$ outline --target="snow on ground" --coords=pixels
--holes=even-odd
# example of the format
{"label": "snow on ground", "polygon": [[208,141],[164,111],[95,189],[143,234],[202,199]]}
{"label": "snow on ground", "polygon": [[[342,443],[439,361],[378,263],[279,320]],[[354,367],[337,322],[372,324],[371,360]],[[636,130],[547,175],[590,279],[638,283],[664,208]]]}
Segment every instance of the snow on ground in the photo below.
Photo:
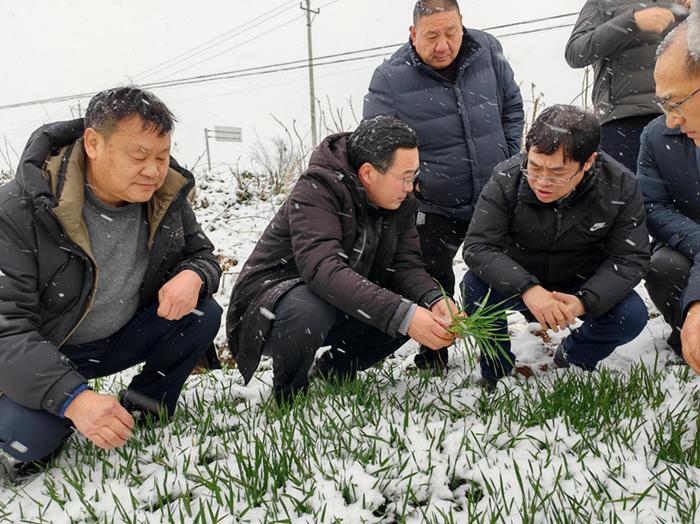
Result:
{"label": "snow on ground", "polygon": [[[555,522],[700,522],[700,440],[697,410],[700,379],[676,364],[664,341],[669,329],[650,305],[652,319],[638,339],[618,349],[593,375],[574,370],[539,371],[534,378],[512,377],[502,381],[491,397],[475,385],[474,356],[460,349],[451,351],[450,368],[443,378],[418,373],[410,364],[418,346],[410,341],[382,366],[362,373],[359,381],[333,387],[315,382],[308,396],[286,412],[267,401],[273,373],[266,361],[248,386],[234,369],[190,377],[183,394],[180,411],[171,425],[139,430],[125,449],[108,453],[96,450],[83,438],[73,437],[64,453],[48,471],[18,487],[0,489],[0,521],[13,522]],[[196,207],[201,223],[216,246],[226,270],[217,299],[226,308],[235,277],[284,197],[239,202],[240,187],[228,172],[200,176]],[[537,327],[515,312],[508,317],[517,360],[536,370],[550,364],[552,351],[565,334],[552,334],[547,342],[536,335]],[[98,382],[97,387],[116,392],[136,371],[132,370]],[[454,266],[459,279],[467,268],[458,257]],[[216,342],[225,342],[223,325]],[[637,289],[650,304],[642,286]]]}

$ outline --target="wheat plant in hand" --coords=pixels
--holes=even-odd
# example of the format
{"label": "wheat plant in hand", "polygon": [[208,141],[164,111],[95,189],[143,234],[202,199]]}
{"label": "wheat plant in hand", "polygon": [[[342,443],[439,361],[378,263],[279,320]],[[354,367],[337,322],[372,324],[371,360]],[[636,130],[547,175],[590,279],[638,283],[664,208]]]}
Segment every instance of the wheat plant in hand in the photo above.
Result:
{"label": "wheat plant in hand", "polygon": [[452,314],[449,331],[464,342],[466,349],[478,349],[484,356],[497,361],[503,356],[510,364],[515,365],[509,354],[501,347],[500,342],[508,340],[508,333],[498,332],[503,322],[507,322],[507,309],[505,305],[508,299],[489,305],[490,290],[474,311],[470,314],[466,313],[464,304],[458,304],[458,311],[453,311],[443,290],[443,295]]}

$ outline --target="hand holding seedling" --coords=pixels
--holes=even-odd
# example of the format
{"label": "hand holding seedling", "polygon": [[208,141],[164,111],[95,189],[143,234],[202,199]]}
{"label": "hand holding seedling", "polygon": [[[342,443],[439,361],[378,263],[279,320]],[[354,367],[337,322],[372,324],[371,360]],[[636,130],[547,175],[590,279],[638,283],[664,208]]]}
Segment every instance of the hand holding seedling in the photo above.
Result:
{"label": "hand holding seedling", "polygon": [[570,325],[574,324],[576,320],[576,315],[574,315],[567,303],[555,297],[554,293],[549,291],[540,285],[535,285],[527,290],[522,296],[522,300],[541,325],[543,329],[551,329],[557,333],[560,329],[565,329]]}
{"label": "hand holding seedling", "polygon": [[439,314],[422,307],[418,307],[409,327],[407,334],[419,343],[435,350],[451,345],[454,339],[454,335],[449,332],[450,321]]}
{"label": "hand holding seedling", "polygon": [[122,447],[131,436],[134,423],[132,416],[121,406],[115,397],[108,395],[100,394],[90,390],[85,390],[72,400],[65,412],[65,417],[71,420],[77,430],[99,447],[106,450]]}

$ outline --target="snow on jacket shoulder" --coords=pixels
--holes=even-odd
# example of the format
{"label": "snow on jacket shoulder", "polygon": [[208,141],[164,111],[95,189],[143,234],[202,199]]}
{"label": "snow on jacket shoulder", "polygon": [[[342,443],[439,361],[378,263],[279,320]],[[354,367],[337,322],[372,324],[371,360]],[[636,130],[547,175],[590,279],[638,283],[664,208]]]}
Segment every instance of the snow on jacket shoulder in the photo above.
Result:
{"label": "snow on jacket shoulder", "polygon": [[[89,310],[97,271],[89,249],[89,241],[82,217],[82,204],[84,200],[84,153],[80,138],[83,133],[82,119],[68,122],[59,122],[42,127],[32,135],[23,153],[15,179],[0,188],[0,391],[16,402],[32,409],[42,409],[57,415],[69,394],[86,381],[58,349]],[[186,198],[194,183],[193,176],[171,159],[170,170],[163,186],[149,202],[150,248],[149,263],[141,290],[140,305],[153,303],[162,284],[182,269],[193,269],[204,280],[203,293],[210,295],[218,288],[220,269],[213,252],[213,246],[203,233]]]}
{"label": "snow on jacket shoulder", "polygon": [[389,115],[397,117],[408,123],[416,131],[419,138],[421,169],[419,177],[420,193],[416,193],[422,210],[469,221],[480,192],[490,177],[494,166],[520,150],[524,120],[522,99],[511,68],[503,54],[501,44],[492,35],[473,29],[464,29],[464,37],[459,59],[461,63],[454,84],[423,62],[409,41],[375,70],[364,102],[363,117],[368,118],[380,115]]}

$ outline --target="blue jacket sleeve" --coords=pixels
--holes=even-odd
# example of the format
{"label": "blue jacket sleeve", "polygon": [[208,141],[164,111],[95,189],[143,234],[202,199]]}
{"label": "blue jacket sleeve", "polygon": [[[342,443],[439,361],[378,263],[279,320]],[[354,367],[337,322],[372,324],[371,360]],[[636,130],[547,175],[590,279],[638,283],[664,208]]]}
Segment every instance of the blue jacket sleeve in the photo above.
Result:
{"label": "blue jacket sleeve", "polygon": [[653,126],[649,126],[642,132],[640,151],[638,161],[638,175],[643,195],[649,232],[653,238],[679,252],[687,258],[692,261],[693,265],[688,283],[684,292],[681,305],[684,312],[691,303],[700,300],[700,224],[682,213],[675,207],[672,197],[668,193],[667,184],[660,171],[655,155],[650,132]]}
{"label": "blue jacket sleeve", "polygon": [[380,115],[398,117],[393,93],[385,74],[377,67],[371,79],[368,92],[364,99],[363,110],[363,118],[366,119],[375,117]]}

